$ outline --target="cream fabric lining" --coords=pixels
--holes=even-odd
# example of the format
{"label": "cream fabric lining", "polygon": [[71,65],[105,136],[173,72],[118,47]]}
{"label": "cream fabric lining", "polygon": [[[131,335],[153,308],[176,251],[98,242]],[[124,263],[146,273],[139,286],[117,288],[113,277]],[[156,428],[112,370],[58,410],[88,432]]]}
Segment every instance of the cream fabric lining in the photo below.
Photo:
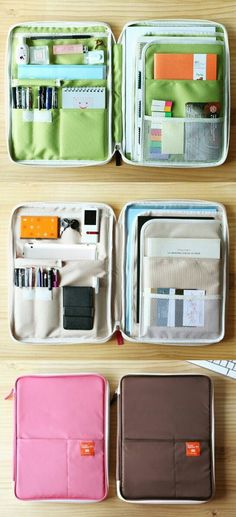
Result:
{"label": "cream fabric lining", "polygon": [[[178,219],[167,220],[164,215],[163,219],[155,219],[151,220],[143,226],[141,233],[141,254],[140,281],[140,288],[143,293],[144,288],[168,287],[191,288],[201,288],[205,290],[207,294],[221,294],[222,290],[222,264],[221,260],[199,259],[161,259],[154,257],[146,257],[147,245],[147,239],[151,237],[216,238],[221,238],[221,255],[223,251],[222,229],[220,220],[206,220],[203,215],[202,220]],[[209,318],[215,320],[214,330],[204,326],[200,329],[183,327],[179,328],[163,328],[153,327],[149,329],[146,335],[142,335],[142,338],[151,340],[164,339],[215,339],[220,332],[219,316],[221,307],[221,303],[218,299],[213,301],[205,302],[210,307],[206,309],[206,322],[208,319],[207,312],[213,309]],[[143,312],[148,301],[141,296],[140,311],[141,320],[139,326],[136,322],[137,264],[137,257],[135,253],[133,261],[133,304],[132,311],[133,317],[132,334],[133,338],[141,335],[143,330]],[[133,241],[134,249],[137,249],[137,227],[133,236]],[[155,215],[155,211],[147,211],[144,215]],[[168,217],[168,211],[165,215]]]}
{"label": "cream fabric lining", "polygon": [[[86,342],[108,339],[112,332],[111,297],[112,271],[112,256],[111,241],[113,226],[113,212],[107,207],[90,204],[86,206],[93,206],[100,209],[100,238],[97,247],[98,260],[73,260],[61,262],[61,266],[56,266],[54,260],[45,260],[23,259],[23,245],[27,240],[20,239],[20,215],[58,215],[58,217],[77,218],[81,221],[82,209],[85,205],[77,202],[77,204],[49,205],[31,205],[18,208],[14,214],[12,222],[13,240],[13,267],[25,267],[35,266],[39,264],[48,267],[58,267],[60,276],[60,287],[53,289],[53,300],[41,300],[36,297],[30,301],[25,298],[24,288],[14,287],[13,292],[13,300],[11,320],[11,327],[14,338],[21,340],[44,340],[50,343],[53,338],[66,343],[71,338]],[[63,286],[73,285],[86,286],[94,286],[95,278],[99,278],[99,291],[95,296],[95,312],[93,329],[89,331],[71,330],[63,330]],[[60,238],[52,242],[59,244],[74,244],[80,242],[80,234],[68,228]],[[46,239],[39,242],[47,243]]]}

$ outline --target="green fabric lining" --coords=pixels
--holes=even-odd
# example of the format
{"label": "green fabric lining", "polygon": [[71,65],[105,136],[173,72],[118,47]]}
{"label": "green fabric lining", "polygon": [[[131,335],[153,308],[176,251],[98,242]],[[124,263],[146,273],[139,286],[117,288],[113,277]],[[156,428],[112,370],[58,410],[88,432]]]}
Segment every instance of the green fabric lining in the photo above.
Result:
{"label": "green fabric lining", "polygon": [[223,111],[223,81],[216,81],[176,80],[162,80],[146,79],[146,97],[145,114],[151,116],[151,104],[153,99],[164,100],[169,100],[173,101],[172,114],[175,117],[185,117],[185,104],[188,102],[212,102],[210,101],[220,102],[222,107],[221,111]]}
{"label": "green fabric lining", "polygon": [[187,54],[196,53],[213,53],[219,55],[218,59],[217,68],[218,70],[217,79],[223,79],[223,73],[224,65],[223,67],[224,46],[215,44],[151,44],[147,49],[145,57],[145,70],[146,79],[154,79],[154,73],[153,71],[154,67],[154,53],[174,53],[172,54],[180,53],[189,53]]}
{"label": "green fabric lining", "polygon": [[58,159],[59,155],[58,143],[59,129],[59,115],[58,110],[53,110],[52,115],[52,122],[23,122],[23,110],[17,109],[12,109],[12,155],[15,160]]}
{"label": "green fabric lining", "polygon": [[[43,32],[47,34],[64,32],[69,34],[99,33],[106,33],[108,28],[99,26],[83,27],[32,27],[27,26],[23,27],[16,27],[12,33],[12,56],[16,56],[16,47],[18,43],[17,34],[24,33],[39,33],[39,39],[30,41],[30,46],[41,46],[45,45],[49,46],[50,64],[82,64],[83,55],[64,55],[60,56],[52,54],[52,46],[55,44],[68,44],[72,42],[70,40],[61,38],[55,41],[53,40],[40,39],[40,34]],[[94,45],[97,38],[93,37],[88,39],[72,39],[73,44],[80,43],[88,46],[89,50],[94,49]],[[12,59],[12,77],[17,79],[17,64],[15,63],[15,59]],[[97,48],[106,50],[107,47],[106,42],[106,38],[99,38],[104,43]],[[105,64],[106,62],[107,54],[105,51]],[[26,41],[28,45],[29,41]]]}
{"label": "green fabric lining", "polygon": [[74,109],[62,110],[52,110],[52,122],[23,122],[23,110],[17,109],[12,109],[12,133],[11,154],[14,160],[91,160],[102,161],[107,159],[108,147],[107,110],[99,109],[94,109],[80,110]]}
{"label": "green fabric lining", "polygon": [[72,109],[60,109],[60,159],[91,160],[102,161],[107,159],[107,143],[108,139],[107,118],[107,110],[97,109],[88,109],[84,110]]}
{"label": "green fabric lining", "polygon": [[122,44],[115,44],[113,47],[113,138],[115,143],[120,143],[122,138]]}
{"label": "green fabric lining", "polygon": [[[146,50],[146,55],[145,68],[146,72],[145,89],[145,115],[151,115],[151,105],[152,99],[165,100],[169,100],[173,101],[172,115],[176,117],[185,117],[185,103],[190,102],[207,102],[216,101],[221,103],[221,116],[224,111],[223,100],[223,75],[224,65],[223,61],[224,47],[219,45],[205,44],[153,44]],[[216,53],[218,56],[217,75],[219,79],[215,81],[203,80],[205,81],[185,80],[153,80],[154,54],[157,53]]]}

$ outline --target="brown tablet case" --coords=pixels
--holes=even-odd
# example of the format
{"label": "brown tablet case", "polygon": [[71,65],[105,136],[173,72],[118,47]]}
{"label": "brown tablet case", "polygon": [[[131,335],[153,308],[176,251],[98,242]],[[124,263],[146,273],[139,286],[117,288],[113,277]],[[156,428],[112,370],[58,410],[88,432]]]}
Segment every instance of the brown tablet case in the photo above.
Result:
{"label": "brown tablet case", "polygon": [[118,495],[123,499],[135,502],[166,502],[170,501],[195,502],[203,502],[208,500],[213,496],[214,488],[213,388],[210,380],[207,376],[199,375],[126,375],[121,380],[118,413]]}

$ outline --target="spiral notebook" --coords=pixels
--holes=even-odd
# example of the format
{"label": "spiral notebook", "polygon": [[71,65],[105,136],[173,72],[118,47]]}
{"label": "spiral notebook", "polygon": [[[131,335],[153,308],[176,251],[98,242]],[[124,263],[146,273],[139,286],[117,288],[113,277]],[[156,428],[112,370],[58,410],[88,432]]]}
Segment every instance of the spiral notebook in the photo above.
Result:
{"label": "spiral notebook", "polygon": [[87,109],[104,109],[106,101],[105,96],[105,87],[72,87],[70,88],[62,88],[62,108],[67,109]]}

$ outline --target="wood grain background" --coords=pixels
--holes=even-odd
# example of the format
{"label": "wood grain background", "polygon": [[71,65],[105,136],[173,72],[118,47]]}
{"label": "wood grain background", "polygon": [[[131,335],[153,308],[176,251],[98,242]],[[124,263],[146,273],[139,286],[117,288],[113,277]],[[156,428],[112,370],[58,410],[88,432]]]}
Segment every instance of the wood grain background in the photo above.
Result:
{"label": "wood grain background", "polygon": [[[12,402],[2,401],[18,375],[29,373],[96,371],[104,374],[110,380],[113,391],[120,376],[125,373],[139,371],[201,371],[186,363],[174,362],[173,359],[200,358],[236,358],[235,277],[236,179],[236,122],[235,118],[236,98],[236,2],[228,0],[146,0],[89,0],[41,0],[37,2],[30,0],[0,0],[1,23],[0,40],[0,133],[0,197],[0,330],[0,517],[38,517],[47,516],[74,517],[79,514],[83,517],[137,517],[141,516],[180,517],[235,517],[236,495],[236,441],[235,426],[236,382],[214,375],[216,391],[217,485],[216,499],[206,505],[169,507],[128,505],[118,500],[115,493],[115,447],[116,407],[111,410],[111,462],[109,499],[97,505],[40,504],[22,503],[14,499],[11,481],[12,425]],[[229,156],[225,164],[218,168],[206,169],[162,169],[133,167],[124,164],[119,168],[112,162],[104,167],[72,169],[53,169],[26,167],[12,163],[7,156],[5,136],[5,50],[7,33],[10,25],[25,21],[68,20],[100,20],[110,24],[117,38],[127,21],[163,18],[210,19],[225,24],[229,34],[232,66],[232,99],[231,140]],[[7,244],[10,213],[14,206],[25,201],[96,201],[111,204],[117,215],[125,202],[134,199],[155,199],[173,198],[202,199],[219,201],[225,204],[228,212],[231,238],[230,251],[230,289],[229,312],[226,338],[221,344],[204,347],[179,347],[127,344],[119,348],[113,340],[103,345],[55,346],[57,347],[20,345],[11,341],[8,330],[7,307],[7,273],[8,259]]]}
{"label": "wood grain background", "polygon": [[101,503],[84,505],[59,503],[22,502],[15,499],[13,493],[12,472],[12,447],[13,401],[2,400],[9,392],[18,376],[30,373],[69,373],[93,371],[103,374],[110,381],[111,395],[116,388],[120,377],[125,374],[135,372],[183,373],[188,372],[205,374],[207,371],[184,362],[164,361],[137,361],[127,362],[119,361],[115,362],[103,361],[75,361],[59,362],[55,360],[50,362],[29,360],[13,362],[7,361],[0,365],[0,404],[1,424],[0,429],[1,457],[0,479],[1,517],[75,517],[79,515],[83,517],[148,517],[235,517],[236,495],[235,491],[236,473],[236,436],[235,432],[236,416],[235,408],[236,402],[236,382],[215,374],[211,375],[215,382],[216,451],[216,497],[210,502],[203,505],[178,505],[174,506],[136,505],[122,502],[116,497],[115,480],[116,420],[116,404],[112,404],[110,428],[111,437],[110,442],[110,487],[108,499]]}

